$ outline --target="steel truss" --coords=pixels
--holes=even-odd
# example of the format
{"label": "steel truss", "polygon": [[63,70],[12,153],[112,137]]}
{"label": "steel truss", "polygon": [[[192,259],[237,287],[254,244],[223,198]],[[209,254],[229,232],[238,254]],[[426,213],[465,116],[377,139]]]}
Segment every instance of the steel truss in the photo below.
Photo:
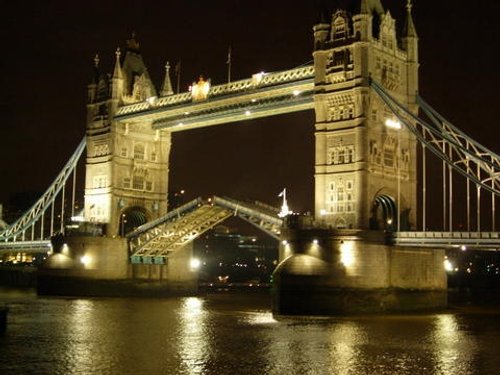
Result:
{"label": "steel truss", "polygon": [[429,118],[431,124],[411,112],[394,98],[379,84],[372,80],[370,85],[373,89],[399,120],[423,145],[440,159],[457,172],[479,187],[500,197],[500,156],[478,143],[447,121],[433,109],[421,98],[417,96],[417,102],[420,107]]}
{"label": "steel truss", "polygon": [[171,253],[192,241],[208,230],[214,227],[231,216],[237,216],[257,227],[278,240],[283,221],[275,216],[277,210],[270,207],[265,207],[261,204],[253,205],[226,198],[213,197],[210,203],[206,203],[200,198],[195,199],[162,217],[156,220],[145,224],[127,235],[129,241],[130,259],[132,263],[165,264],[168,257]]}
{"label": "steel truss", "polygon": [[[31,229],[32,235],[31,237],[34,237],[34,227],[36,223],[53,204],[56,198],[62,189],[64,196],[64,188],[68,179],[74,171],[86,145],[86,140],[84,137],[75,151],[56,178],[38,201],[20,218],[6,229],[0,232],[0,241],[8,242],[9,241],[25,241],[25,232]],[[74,190],[73,192],[73,200],[74,198]],[[53,228],[51,228],[51,232],[53,232]]]}

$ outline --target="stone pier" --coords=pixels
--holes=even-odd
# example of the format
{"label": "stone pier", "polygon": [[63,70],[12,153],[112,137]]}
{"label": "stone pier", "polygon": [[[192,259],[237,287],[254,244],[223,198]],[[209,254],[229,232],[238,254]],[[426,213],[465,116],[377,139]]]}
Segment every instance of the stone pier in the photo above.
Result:
{"label": "stone pier", "polygon": [[447,305],[447,282],[443,263],[445,250],[435,249],[404,248],[386,245],[383,231],[337,230],[315,227],[303,217],[296,217],[288,221],[287,227],[283,230],[279,264],[273,275],[273,311],[278,314],[331,315],[362,313],[397,312],[441,309]]}

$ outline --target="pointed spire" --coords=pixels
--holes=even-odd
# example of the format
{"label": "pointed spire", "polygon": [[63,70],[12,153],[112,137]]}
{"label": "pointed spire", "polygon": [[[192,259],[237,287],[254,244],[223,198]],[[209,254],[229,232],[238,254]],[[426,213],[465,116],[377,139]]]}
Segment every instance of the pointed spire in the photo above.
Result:
{"label": "pointed spire", "polygon": [[99,67],[100,57],[99,59],[99,55],[97,52],[94,58],[94,67],[97,68]]}
{"label": "pointed spire", "polygon": [[406,4],[407,12],[407,17],[403,32],[403,36],[409,38],[411,37],[416,38],[418,37],[414,23],[412,17],[412,9],[413,5],[411,1],[412,0],[407,0],[407,6]]}
{"label": "pointed spire", "polygon": [[120,64],[120,60],[121,52],[119,47],[118,47],[115,53],[116,57],[115,65],[113,75],[113,79],[122,79],[123,77],[122,70]]}
{"label": "pointed spire", "polygon": [[165,76],[161,92],[160,93],[161,96],[166,96],[171,95],[173,94],[172,83],[171,85],[170,75],[169,70],[170,72],[170,64],[167,60],[165,67]]}

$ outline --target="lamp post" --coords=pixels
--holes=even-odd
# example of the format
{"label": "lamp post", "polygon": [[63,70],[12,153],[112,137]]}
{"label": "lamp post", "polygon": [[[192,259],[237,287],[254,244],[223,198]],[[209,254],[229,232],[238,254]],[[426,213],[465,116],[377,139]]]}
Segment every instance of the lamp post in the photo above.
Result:
{"label": "lamp post", "polygon": [[396,130],[397,134],[396,161],[397,165],[397,232],[400,232],[401,226],[400,222],[401,217],[400,213],[401,199],[401,152],[400,135],[400,131],[402,127],[400,122],[396,120],[390,119],[386,119],[385,124],[386,127]]}
{"label": "lamp post", "polygon": [[126,222],[126,215],[124,212],[121,216],[121,236],[124,237],[124,226]]}

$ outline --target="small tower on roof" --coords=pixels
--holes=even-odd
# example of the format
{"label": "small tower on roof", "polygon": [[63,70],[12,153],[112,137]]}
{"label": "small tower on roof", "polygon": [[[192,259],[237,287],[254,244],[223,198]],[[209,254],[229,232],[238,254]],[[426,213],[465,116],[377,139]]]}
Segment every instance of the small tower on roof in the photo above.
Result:
{"label": "small tower on roof", "polygon": [[170,70],[170,64],[167,60],[165,67],[165,76],[160,94],[162,96],[164,96],[173,95],[173,91],[169,72]]}

